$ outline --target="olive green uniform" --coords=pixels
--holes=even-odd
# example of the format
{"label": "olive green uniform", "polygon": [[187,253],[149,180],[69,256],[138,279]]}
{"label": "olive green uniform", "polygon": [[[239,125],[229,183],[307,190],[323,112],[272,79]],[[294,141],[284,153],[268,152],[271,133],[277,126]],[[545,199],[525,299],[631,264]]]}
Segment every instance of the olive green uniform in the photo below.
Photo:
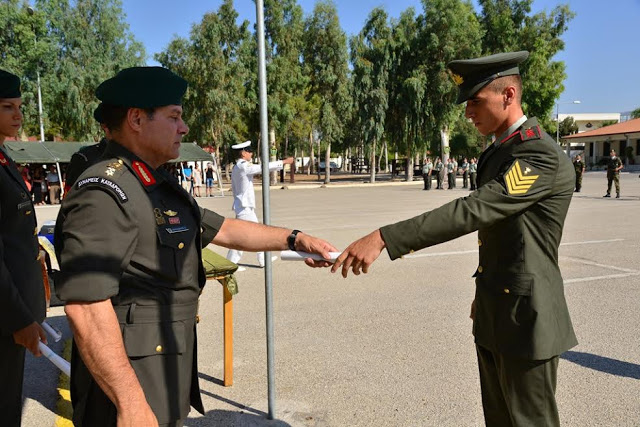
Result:
{"label": "olive green uniform", "polygon": [[576,159],[573,163],[575,171],[576,178],[575,181],[575,189],[576,193],[581,191],[582,182],[582,178],[583,172],[585,168],[584,162],[581,160]]}
{"label": "olive green uniform", "polygon": [[432,186],[432,179],[431,172],[433,168],[433,163],[429,160],[423,167],[422,173],[423,177],[424,185],[424,190],[430,190]]}
{"label": "olive green uniform", "polygon": [[477,170],[477,164],[475,163],[470,163],[469,168],[470,184],[470,188],[471,192],[476,190]]}
{"label": "olive green uniform", "polygon": [[[214,237],[225,219],[210,211],[205,212],[206,219],[192,197],[165,171],[152,169],[125,148],[115,142],[109,142],[103,160],[86,170],[76,182],[62,205],[57,222],[55,240],[61,271],[56,287],[60,299],[68,302],[104,300],[110,298],[119,321],[125,349],[147,399],[160,424],[178,424],[187,417],[191,406],[203,413],[198,383],[195,324],[197,300],[205,281],[200,249]],[[74,409],[73,421],[76,426],[116,426],[116,409],[94,380],[74,344],[72,354],[71,396]],[[205,219],[209,225],[206,239],[201,239],[201,224]]]}
{"label": "olive green uniform", "polygon": [[407,253],[444,242],[478,230],[479,264],[474,275],[476,282],[476,309],[473,330],[478,352],[485,418],[488,425],[558,425],[558,414],[555,405],[555,375],[558,355],[577,344],[564,295],[563,281],[558,264],[558,251],[565,219],[573,192],[575,175],[571,162],[552,139],[540,129],[536,119],[532,118],[484,151],[478,162],[478,189],[467,197],[461,198],[414,218],[381,228],[381,232],[391,259],[396,259]]}
{"label": "olive green uniform", "polygon": [[616,156],[615,158],[610,158],[607,165],[607,179],[608,181],[606,197],[610,196],[612,182],[614,182],[617,196],[618,198],[620,195],[619,172],[618,168],[622,166],[622,162],[619,157]]}
{"label": "olive green uniform", "polygon": [[443,189],[442,181],[443,179],[443,173],[444,165],[442,161],[437,161],[435,164],[434,168],[434,172],[436,172],[436,179],[437,185],[436,189]]}
{"label": "olive green uniform", "polygon": [[25,347],[14,343],[13,333],[28,326],[34,322],[41,323],[45,317],[45,299],[41,268],[38,258],[39,252],[36,217],[30,194],[16,165],[1,146],[0,149],[0,367],[0,409],[3,425],[20,426],[22,403],[22,393]]}

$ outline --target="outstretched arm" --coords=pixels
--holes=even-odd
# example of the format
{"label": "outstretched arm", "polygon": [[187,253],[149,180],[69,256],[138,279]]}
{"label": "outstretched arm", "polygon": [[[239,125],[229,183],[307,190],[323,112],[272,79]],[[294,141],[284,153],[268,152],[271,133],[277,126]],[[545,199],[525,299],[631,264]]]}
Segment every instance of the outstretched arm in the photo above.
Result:
{"label": "outstretched arm", "polygon": [[350,267],[355,275],[359,275],[361,271],[367,274],[369,266],[379,257],[381,252],[386,246],[379,229],[375,231],[349,245],[342,254],[338,257],[331,270],[334,274],[342,265],[342,276],[346,278]]}

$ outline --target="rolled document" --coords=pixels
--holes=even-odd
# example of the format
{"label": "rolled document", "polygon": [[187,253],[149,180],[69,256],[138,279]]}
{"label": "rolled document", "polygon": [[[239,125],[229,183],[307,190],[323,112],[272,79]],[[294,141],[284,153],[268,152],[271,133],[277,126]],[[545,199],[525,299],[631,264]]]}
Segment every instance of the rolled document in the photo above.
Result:
{"label": "rolled document", "polygon": [[330,259],[322,258],[319,254],[303,252],[304,251],[298,251],[284,250],[286,251],[281,251],[280,256],[283,261],[304,261],[307,257],[317,261],[323,260],[333,262],[337,259],[341,252],[329,252]]}
{"label": "rolled document", "polygon": [[47,334],[48,334],[53,338],[54,342],[59,342],[62,337],[62,333],[56,328],[50,325],[45,321],[43,321],[41,325]]}
{"label": "rolled document", "polygon": [[54,352],[48,346],[41,342],[39,344],[39,348],[43,355],[53,363],[57,367],[70,378],[70,363]]}

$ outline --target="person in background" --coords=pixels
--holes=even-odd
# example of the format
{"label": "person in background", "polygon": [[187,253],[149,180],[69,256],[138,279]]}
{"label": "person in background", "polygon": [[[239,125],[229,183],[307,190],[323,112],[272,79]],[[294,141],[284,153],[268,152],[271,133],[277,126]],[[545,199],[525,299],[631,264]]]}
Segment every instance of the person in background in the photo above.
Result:
{"label": "person in background", "polygon": [[582,181],[582,177],[585,170],[585,165],[581,158],[580,154],[576,155],[573,163],[576,175],[575,188],[575,192],[579,192],[581,191]]}
{"label": "person in background", "polygon": [[33,172],[32,184],[32,188],[31,190],[33,198],[34,205],[41,206],[39,205],[44,205],[43,194],[43,186],[46,190],[46,185],[44,182],[44,176],[42,167],[40,165],[36,165]]}
{"label": "person in background", "polygon": [[463,188],[468,188],[468,183],[469,167],[469,163],[466,157],[465,157],[462,162],[461,167],[463,175]]}
{"label": "person in background", "polygon": [[181,167],[182,175],[182,186],[189,194],[193,195],[193,177],[191,165],[190,167],[187,162],[183,162]]}
{"label": "person in background", "polygon": [[431,173],[433,169],[433,164],[430,158],[425,158],[422,173],[423,178],[424,182],[424,190],[429,190],[431,189],[432,179]]}
{"label": "person in background", "polygon": [[45,178],[49,191],[49,201],[51,205],[60,203],[60,181],[57,172],[56,166],[52,165],[51,164],[50,169]]}
{"label": "person in background", "polygon": [[609,160],[607,164],[607,181],[608,179],[607,193],[603,197],[607,198],[611,197],[610,193],[611,191],[612,183],[615,183],[616,194],[616,198],[620,198],[620,189],[619,176],[620,170],[622,170],[624,166],[622,162],[619,157],[617,157],[615,150],[611,149],[610,152],[610,156]]}
{"label": "person in background", "polygon": [[448,189],[450,190],[454,188],[455,186],[455,167],[454,160],[451,156],[447,161],[446,168],[448,184]]}
{"label": "person in background", "polygon": [[471,191],[475,191],[477,188],[476,184],[477,172],[477,161],[475,157],[471,159],[469,166],[470,188]]}
{"label": "person in background", "polygon": [[441,159],[439,157],[435,160],[434,164],[434,168],[433,170],[435,173],[437,184],[436,190],[437,189],[443,189],[443,185],[442,183],[443,181],[444,165]]}
{"label": "person in background", "polygon": [[201,190],[203,178],[201,169],[200,169],[198,161],[197,163],[196,161],[195,166],[192,173],[193,177],[193,182],[194,188],[193,186],[194,197],[202,197],[201,194]]}
{"label": "person in background", "polygon": [[213,166],[211,162],[207,162],[207,168],[205,173],[206,179],[206,186],[205,193],[207,197],[213,197],[214,177],[214,171]]}
{"label": "person in background", "polygon": [[46,343],[46,336],[40,324],[45,318],[45,297],[39,255],[36,214],[28,189],[15,163],[4,149],[5,138],[16,136],[22,124],[23,116],[21,111],[22,103],[19,77],[0,69],[0,414],[3,426],[20,426],[23,403],[22,393],[25,352],[26,348],[37,357],[41,355],[38,345],[41,341]]}

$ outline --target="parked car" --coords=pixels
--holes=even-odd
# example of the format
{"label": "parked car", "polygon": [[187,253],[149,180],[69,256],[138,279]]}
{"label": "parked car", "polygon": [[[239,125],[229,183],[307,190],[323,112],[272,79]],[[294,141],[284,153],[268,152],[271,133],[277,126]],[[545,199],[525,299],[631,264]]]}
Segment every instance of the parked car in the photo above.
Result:
{"label": "parked car", "polygon": [[[332,161],[330,163],[330,170],[331,172],[335,172],[339,170],[338,164]],[[320,171],[324,171],[325,169],[325,162],[319,162],[319,169]]]}

